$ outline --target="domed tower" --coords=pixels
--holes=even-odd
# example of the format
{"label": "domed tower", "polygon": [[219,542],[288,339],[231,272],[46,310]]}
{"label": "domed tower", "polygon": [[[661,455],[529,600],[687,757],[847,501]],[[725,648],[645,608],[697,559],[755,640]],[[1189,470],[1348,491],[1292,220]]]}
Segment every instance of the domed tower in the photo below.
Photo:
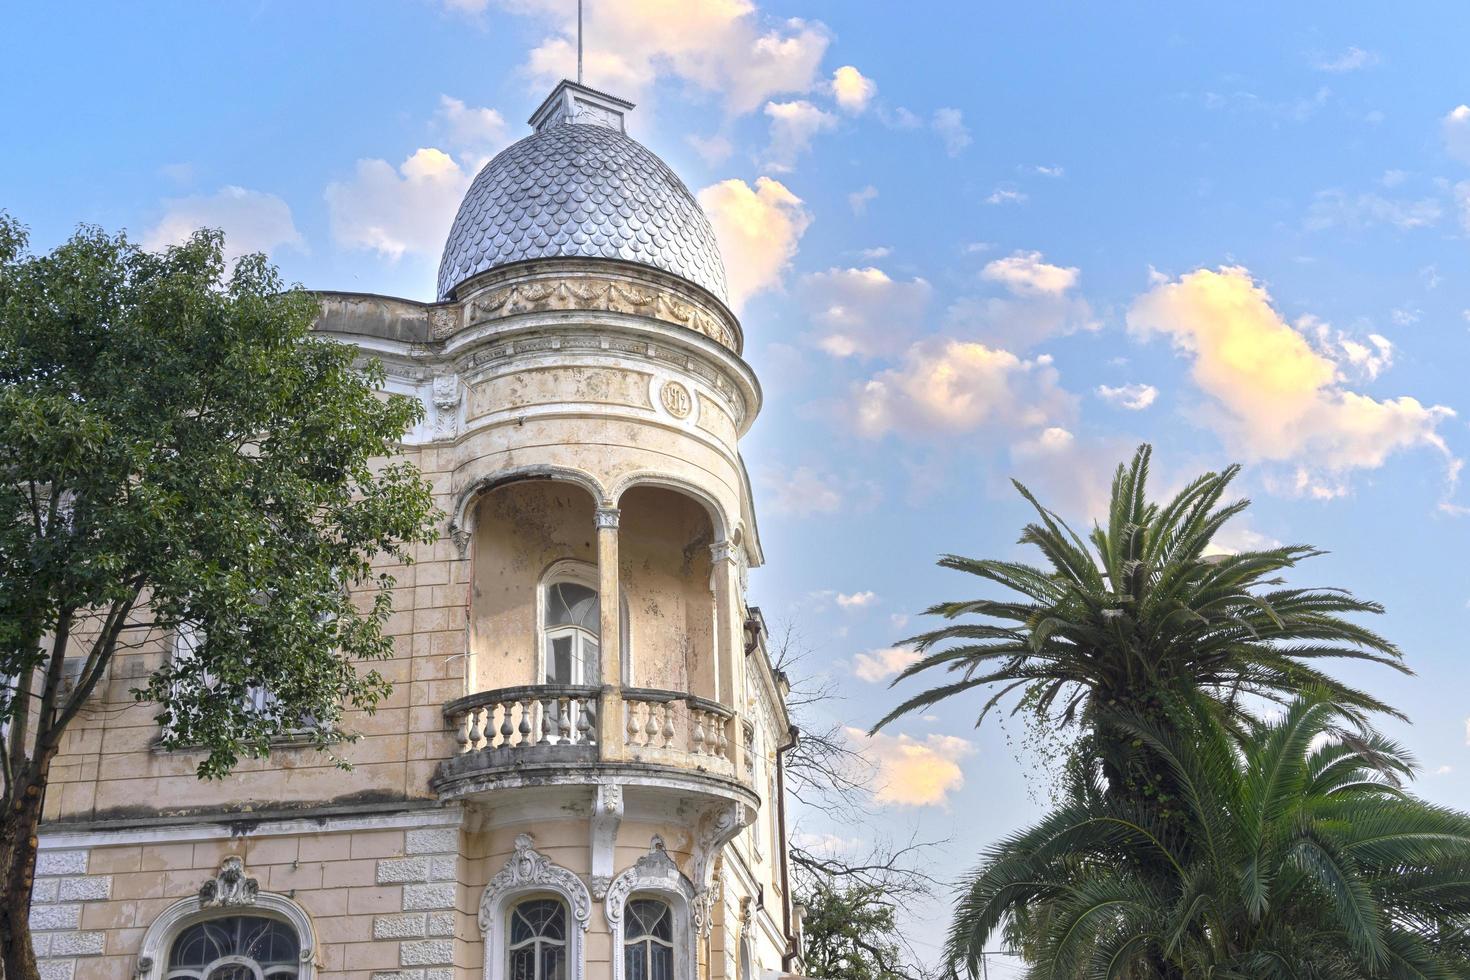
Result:
{"label": "domed tower", "polygon": [[45,976],[70,980],[165,980],[169,977],[382,980],[752,980],[796,968],[799,923],[787,889],[781,759],[794,738],[758,611],[744,603],[746,569],[762,562],[749,486],[737,443],[760,409],[760,386],[742,357],[742,327],[725,302],[725,274],[711,225],[683,182],[623,128],[630,103],[563,81],[532,117],[533,133],[502,152],[473,181],[447,238],[433,304],[366,294],[322,293],[318,331],[383,362],[390,390],[423,400],[427,417],[401,449],[432,481],[447,533],[395,575],[394,660],[375,665],[395,686],[374,714],[347,713],[340,760],[287,739],[217,783],[196,779],[199,752],[159,749],[156,711],[128,693],[164,657],[187,654],[188,637],[160,637],[119,661],[98,699],[109,708],[79,717],[52,769],[32,914]]}
{"label": "domed tower", "polygon": [[[463,632],[444,680],[459,685],[441,707],[448,752],[426,783],[439,801],[461,807],[484,890],[475,897],[485,980],[518,976],[537,929],[564,934],[568,975],[618,976],[640,956],[644,976],[735,977],[790,967],[792,929],[778,791],[780,754],[790,741],[782,680],[767,661],[760,614],[744,604],[746,570],[761,561],[748,480],[737,445],[760,409],[760,385],[743,359],[741,325],[726,304],[725,270],[710,222],[678,175],[624,130],[631,103],[563,81],[530,118],[533,132],[495,157],[475,178],[454,220],[439,267],[438,302],[425,310],[428,336],[412,346],[419,377],[399,381],[427,393],[432,415],[416,453],[441,492],[453,552],[445,576]],[[361,336],[368,324],[401,337],[410,309],[392,300],[328,297],[323,328]]]}

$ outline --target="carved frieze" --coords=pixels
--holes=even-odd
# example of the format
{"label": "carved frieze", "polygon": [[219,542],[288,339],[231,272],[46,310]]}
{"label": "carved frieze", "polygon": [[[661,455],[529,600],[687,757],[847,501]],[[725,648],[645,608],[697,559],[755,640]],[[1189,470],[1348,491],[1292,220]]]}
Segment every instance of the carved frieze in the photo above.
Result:
{"label": "carved frieze", "polygon": [[[723,316],[701,304],[676,295],[673,290],[591,275],[577,275],[511,283],[494,289],[472,301],[467,307],[467,322],[473,323],[525,313],[572,310],[619,313],[645,316],[694,331],[738,353],[739,347],[736,336]],[[435,317],[433,325],[435,339],[443,339],[457,328],[457,323]]]}

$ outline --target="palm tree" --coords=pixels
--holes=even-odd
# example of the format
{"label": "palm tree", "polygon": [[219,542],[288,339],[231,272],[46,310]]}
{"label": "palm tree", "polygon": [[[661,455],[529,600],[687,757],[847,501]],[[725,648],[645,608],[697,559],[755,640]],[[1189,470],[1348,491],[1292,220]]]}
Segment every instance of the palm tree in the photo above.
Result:
{"label": "palm tree", "polygon": [[1313,665],[1322,659],[1343,658],[1373,661],[1409,674],[1399,650],[1388,640],[1343,616],[1383,610],[1340,589],[1286,587],[1279,574],[1322,552],[1309,546],[1290,545],[1226,555],[1209,549],[1219,530],[1248,507],[1249,500],[1220,504],[1239,466],[1199,476],[1163,506],[1148,500],[1146,490],[1151,449],[1146,444],[1115,474],[1107,526],[1094,526],[1089,544],[1018,482],[1014,485],[1036,511],[1039,521],[1026,525],[1020,540],[1039,549],[1047,567],[946,555],[938,564],[997,584],[1017,596],[942,602],[926,611],[957,622],[909,640],[923,656],[893,682],[942,669],[957,677],[906,700],[874,727],[874,732],[899,717],[976,689],[991,689],[976,723],[1016,691],[1016,710],[1033,710],[1039,718],[1100,735],[1096,722],[1099,711],[1123,711],[1167,725],[1169,703],[1203,694],[1230,728],[1242,733],[1253,719],[1253,697],[1284,704],[1307,689],[1319,689],[1360,718],[1368,711],[1393,711],[1370,694],[1334,680]]}
{"label": "palm tree", "polygon": [[[1252,730],[1243,744],[1215,720],[1212,707],[1201,704],[1169,731],[1137,717],[1117,715],[1109,720],[1171,768],[1185,819],[1170,825],[1150,807],[1107,794],[1084,773],[1077,778],[1070,801],[1037,824],[990,849],[980,870],[965,884],[946,948],[953,967],[975,975],[986,940],[999,931],[1027,958],[1031,980],[1140,980],[1156,978],[1316,978],[1342,980],[1470,978],[1470,816],[1424,803],[1399,788],[1414,766],[1400,748],[1349,720],[1356,710],[1319,694],[1292,702],[1281,720]],[[1118,858],[1140,850],[1157,856],[1153,863]]]}

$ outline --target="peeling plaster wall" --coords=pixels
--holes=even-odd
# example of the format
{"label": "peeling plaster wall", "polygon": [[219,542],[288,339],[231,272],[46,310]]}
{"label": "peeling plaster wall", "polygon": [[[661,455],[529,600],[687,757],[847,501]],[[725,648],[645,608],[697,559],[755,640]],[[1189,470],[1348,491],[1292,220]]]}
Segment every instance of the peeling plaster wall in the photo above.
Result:
{"label": "peeling plaster wall", "polygon": [[542,576],[554,562],[571,559],[596,567],[597,555],[594,502],[588,493],[575,485],[550,481],[528,481],[503,486],[485,495],[478,505],[474,545],[474,574],[471,604],[471,652],[474,662],[475,691],[537,683],[537,589]]}
{"label": "peeling plaster wall", "polygon": [[628,606],[634,686],[681,691],[712,698],[715,688],[713,601],[710,589],[712,526],[704,507],[684,495],[660,487],[633,487],[620,498],[620,575]]}

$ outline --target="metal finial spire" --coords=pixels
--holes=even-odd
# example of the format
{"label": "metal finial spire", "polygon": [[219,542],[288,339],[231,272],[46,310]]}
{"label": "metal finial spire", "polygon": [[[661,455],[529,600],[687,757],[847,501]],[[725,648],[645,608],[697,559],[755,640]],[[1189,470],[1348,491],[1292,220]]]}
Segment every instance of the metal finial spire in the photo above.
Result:
{"label": "metal finial spire", "polygon": [[583,0],[578,0],[577,7],[577,82],[582,85],[583,79]]}

